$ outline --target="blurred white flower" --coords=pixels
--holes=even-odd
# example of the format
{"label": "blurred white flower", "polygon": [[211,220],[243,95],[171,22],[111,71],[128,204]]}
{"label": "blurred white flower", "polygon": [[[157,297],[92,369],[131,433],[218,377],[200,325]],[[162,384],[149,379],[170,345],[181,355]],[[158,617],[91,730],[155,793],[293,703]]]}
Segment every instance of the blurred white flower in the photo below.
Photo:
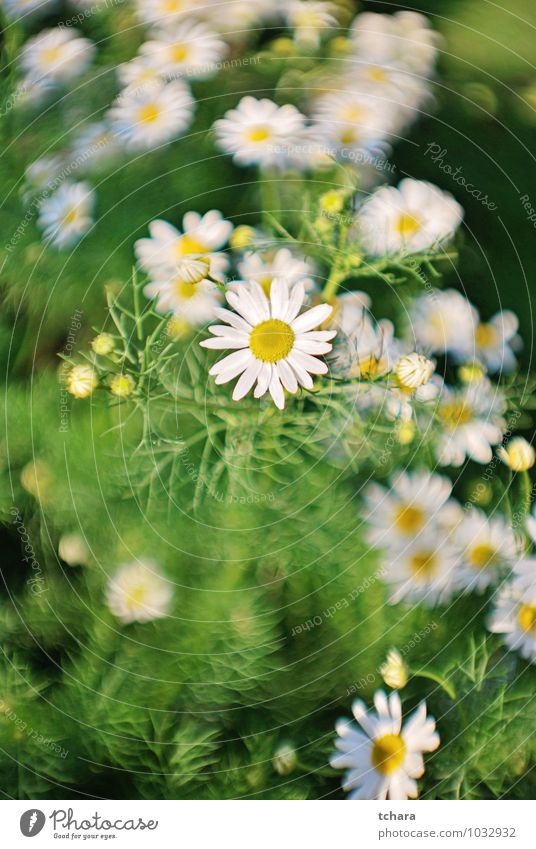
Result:
{"label": "blurred white flower", "polygon": [[165,617],[169,614],[173,593],[172,584],[160,573],[155,563],[149,560],[143,560],[127,564],[121,567],[109,580],[106,593],[106,602],[112,613],[125,624],[136,622],[145,622]]}
{"label": "blurred white flower", "polygon": [[77,132],[71,143],[71,152],[73,161],[76,165],[77,170],[82,173],[110,165],[118,154],[121,148],[117,137],[106,122],[93,122],[82,126]]}
{"label": "blurred white flower", "polygon": [[433,69],[441,39],[438,33],[431,29],[429,20],[424,15],[409,11],[401,11],[393,15],[368,12],[358,15],[352,24],[351,33],[357,56],[384,66],[400,65],[409,69],[420,75],[428,75]]}
{"label": "blurred white flower", "polygon": [[142,88],[147,84],[151,84],[152,82],[162,80],[162,76],[154,61],[154,57],[148,56],[137,56],[131,60],[117,65],[116,70],[119,81],[124,89],[131,87],[131,91],[138,88]]}
{"label": "blurred white flower", "polygon": [[325,93],[314,102],[312,115],[314,133],[322,139],[328,149],[333,149],[334,154],[349,157],[349,150],[369,148],[387,139],[393,130],[393,110],[388,105],[368,94],[359,93],[352,90]]}
{"label": "blurred white flower", "polygon": [[452,484],[447,477],[426,471],[414,471],[412,472],[399,472],[393,477],[389,489],[375,482],[369,484],[365,492],[365,517],[368,524],[367,538],[372,545],[394,549],[408,544],[424,531],[436,529],[442,510],[449,498],[452,490]]}
{"label": "blurred white flower", "polygon": [[223,118],[216,121],[214,127],[219,145],[225,151],[233,155],[237,164],[284,168],[296,157],[295,147],[299,144],[305,129],[305,118],[293,105],[287,104],[280,106],[266,98],[259,100],[249,95],[242,98],[237,107],[226,112]]}
{"label": "blurred white flower", "polygon": [[194,102],[187,84],[180,80],[166,82],[156,79],[138,87],[129,86],[122,91],[106,115],[112,128],[127,148],[133,150],[150,150],[168,143],[180,136],[191,123],[194,109]]}
{"label": "blurred white flower", "polygon": [[510,372],[516,367],[517,363],[512,349],[512,345],[517,348],[521,340],[517,334],[519,323],[517,316],[509,310],[499,312],[491,318],[489,322],[479,322],[475,329],[475,339],[474,354],[477,359],[481,360],[491,373],[500,372]]}
{"label": "blurred white flower", "polygon": [[141,55],[147,57],[149,63],[155,67],[163,76],[185,76],[197,79],[208,78],[218,71],[218,65],[228,50],[227,44],[202,23],[192,20],[188,20],[172,28],[163,28],[155,31],[152,38],[143,44],[140,49]]}
{"label": "blurred white flower", "polygon": [[508,649],[514,651],[519,651],[521,655],[532,663],[536,663],[536,559],[530,558],[523,561],[516,569],[513,579],[501,588],[488,623],[489,630],[493,633],[501,634]]}
{"label": "blurred white flower", "polygon": [[333,13],[336,8],[333,3],[322,0],[290,0],[284,6],[287,25],[294,30],[294,38],[298,43],[313,47],[317,46],[328,29],[337,25],[337,20]]}
{"label": "blurred white flower", "polygon": [[461,466],[466,457],[480,463],[489,463],[493,455],[491,446],[497,445],[501,440],[506,426],[503,416],[506,409],[505,399],[499,388],[492,385],[486,378],[457,390],[445,386],[439,396],[436,409],[436,418],[442,432],[438,436],[436,448],[437,460],[443,465]]}
{"label": "blurred white flower", "polygon": [[400,253],[408,254],[429,250],[438,250],[450,240],[461,223],[463,215],[463,209],[450,194],[427,182],[405,178],[399,184],[398,188],[386,187],[379,189],[361,208],[358,218],[363,245],[370,254],[377,256]]}
{"label": "blurred white flower", "polygon": [[260,284],[267,295],[269,295],[272,282],[276,277],[282,279],[291,287],[298,282],[302,281],[307,292],[315,285],[312,276],[315,270],[311,261],[307,259],[301,259],[293,255],[289,248],[281,248],[274,251],[259,252],[255,251],[246,251],[238,264],[238,271],[241,278],[245,280],[254,280]]}
{"label": "blurred white flower", "polygon": [[282,410],[285,405],[284,389],[294,395],[300,385],[308,389],[313,387],[312,374],[325,374],[328,370],[326,363],[317,358],[331,351],[330,341],[335,335],[335,331],[313,331],[331,314],[332,306],[321,304],[299,315],[305,296],[303,283],[296,283],[290,292],[286,281],[277,279],[272,282],[269,301],[260,285],[253,281],[227,293],[227,301],[237,313],[218,309],[215,314],[227,323],[208,327],[215,337],[201,342],[202,346],[215,350],[237,349],[211,367],[209,374],[216,376],[216,384],[226,383],[240,375],[233,392],[233,400],[237,401],[244,397],[256,383],[253,397],[260,398],[269,392],[276,406]]}
{"label": "blurred white flower", "polygon": [[377,691],[374,696],[375,714],[368,712],[361,700],[356,700],[352,706],[353,715],[363,730],[359,730],[354,723],[346,719],[338,720],[335,727],[338,736],[334,744],[338,751],[329,760],[333,767],[347,770],[343,783],[343,789],[349,792],[348,798],[353,800],[377,799],[404,800],[418,797],[417,779],[424,774],[423,753],[433,751],[438,748],[440,742],[433,717],[427,717],[426,705],[424,701],[403,725],[400,697],[397,692],[391,693],[388,699],[383,691]]}
{"label": "blurred white flower", "polygon": [[456,585],[466,591],[482,592],[489,586],[496,583],[503,573],[512,566],[519,552],[516,537],[509,523],[500,515],[488,516],[480,510],[474,508],[465,514],[455,530],[454,541],[460,552],[460,556],[456,570]]}
{"label": "blurred white flower", "polygon": [[145,23],[154,26],[168,27],[177,23],[184,19],[190,13],[195,13],[198,6],[199,8],[199,0],[136,0],[135,4],[138,17]]}
{"label": "blurred white flower", "polygon": [[290,743],[282,743],[275,751],[272,761],[273,768],[278,775],[285,776],[291,774],[294,770],[297,764],[297,755],[296,750]]}
{"label": "blurred white flower", "polygon": [[43,231],[44,238],[60,250],[74,245],[91,227],[93,223],[93,213],[95,202],[95,193],[89,184],[84,182],[68,182],[61,185],[51,197],[46,197],[40,202],[39,209],[38,225]]}
{"label": "blurred white flower", "polygon": [[63,156],[56,154],[41,157],[33,162],[26,168],[25,175],[27,190],[25,197],[27,199],[34,194],[42,192],[53,187],[61,173],[65,163]]}
{"label": "blurred white flower", "polygon": [[6,15],[11,20],[27,20],[34,16],[42,16],[49,13],[57,4],[57,0],[3,0],[2,5]]}
{"label": "blurred white flower", "polygon": [[392,605],[403,601],[409,603],[421,602],[428,607],[446,603],[457,589],[455,582],[455,571],[458,555],[458,551],[451,542],[449,535],[442,536],[439,526],[429,528],[415,537],[409,544],[398,550],[390,548],[385,560],[385,569],[383,578],[389,589],[389,600]]}
{"label": "blurred white flower", "polygon": [[[223,297],[218,288],[212,283],[205,279],[195,282],[190,282],[178,274],[171,274],[156,268],[151,275],[151,281],[144,288],[144,295],[149,298],[156,298],[155,309],[161,314],[171,313],[175,316],[184,319],[188,325],[193,327],[205,325],[214,318],[217,307],[221,305]],[[184,262],[192,261],[185,258]]]}
{"label": "blurred white flower", "polygon": [[506,446],[502,446],[497,449],[497,453],[501,459],[512,471],[519,472],[527,471],[534,466],[536,459],[536,453],[534,447],[522,437],[515,437],[510,440]]}
{"label": "blurred white flower", "polygon": [[429,352],[444,355],[450,352],[459,362],[473,359],[475,350],[475,331],[478,321],[478,313],[463,294],[453,289],[441,290],[433,290],[419,297],[413,302],[410,312],[410,330],[417,344]]}
{"label": "blurred white flower", "polygon": [[65,84],[71,82],[85,72],[92,60],[96,49],[94,44],[88,39],[80,36],[78,30],[71,28],[57,28],[42,30],[39,34],[29,39],[21,49],[20,61],[23,71],[32,78],[38,80],[46,78],[58,83]]}
{"label": "blurred white flower", "polygon": [[193,283],[192,278],[178,273],[185,270],[185,259],[209,260],[209,272],[212,277],[219,279],[228,266],[228,260],[221,250],[230,238],[233,228],[231,222],[225,220],[218,210],[211,210],[202,216],[193,210],[184,214],[182,232],[166,221],[158,219],[149,224],[150,237],[137,240],[135,244],[135,253],[141,267],[154,281],[165,282],[166,276],[171,280],[177,278]]}

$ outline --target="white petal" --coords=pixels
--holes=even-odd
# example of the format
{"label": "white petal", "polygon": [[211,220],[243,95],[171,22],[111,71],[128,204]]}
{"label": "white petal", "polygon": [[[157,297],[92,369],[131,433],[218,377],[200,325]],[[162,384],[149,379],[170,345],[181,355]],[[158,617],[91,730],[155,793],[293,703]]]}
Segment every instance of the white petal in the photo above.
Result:
{"label": "white petal", "polygon": [[239,379],[234,389],[232,396],[233,400],[237,401],[244,397],[249,392],[256,380],[260,372],[263,362],[254,358],[252,362],[248,366]]}
{"label": "white petal", "polygon": [[263,363],[261,371],[259,375],[257,385],[254,392],[254,397],[257,398],[262,397],[266,392],[268,388],[271,378],[272,374],[272,367],[270,363]]}
{"label": "white petal", "polygon": [[332,348],[331,344],[327,342],[320,342],[312,340],[306,340],[303,339],[295,341],[295,348],[305,353],[313,355],[323,355],[330,352]]}
{"label": "white petal", "polygon": [[308,354],[298,350],[294,347],[291,353],[293,360],[297,362],[303,369],[312,374],[324,374],[328,372],[328,367],[326,363]]}
{"label": "white petal", "polygon": [[320,304],[307,311],[294,320],[291,325],[295,333],[302,333],[320,325],[329,317],[333,309],[329,304]]}
{"label": "white petal", "polygon": [[291,394],[295,394],[297,392],[298,386],[297,380],[295,374],[289,364],[285,360],[281,360],[277,364],[276,368],[283,385]]}
{"label": "white petal", "polygon": [[308,373],[294,357],[294,352],[292,352],[287,356],[286,360],[291,366],[295,373],[298,381],[300,385],[307,389],[312,389],[314,384],[312,379]]}
{"label": "white petal", "polygon": [[305,295],[305,290],[303,282],[301,281],[293,285],[289,298],[286,313],[283,320],[290,324],[295,319],[299,312],[303,303]]}
{"label": "white petal", "polygon": [[237,292],[229,291],[226,294],[226,298],[229,303],[237,313],[253,326],[254,326],[264,319],[262,315],[257,308],[249,293],[241,290],[239,295]]}
{"label": "white petal", "polygon": [[213,376],[235,368],[238,364],[246,365],[252,356],[253,356],[249,350],[239,350],[225,357],[213,365],[209,371],[209,374]]}
{"label": "white petal", "polygon": [[284,280],[280,278],[273,278],[270,289],[270,298],[271,316],[275,319],[285,320],[285,316],[287,311],[289,297],[288,286]]}
{"label": "white petal", "polygon": [[237,330],[247,332],[251,332],[252,326],[246,321],[235,313],[224,308],[215,308],[215,315],[222,320],[225,321]]}
{"label": "white petal", "polygon": [[244,344],[242,338],[237,339],[236,337],[217,337],[215,338],[201,341],[199,344],[204,347],[217,350],[232,349],[238,349],[245,348],[248,344],[247,340]]}
{"label": "white petal", "polygon": [[278,375],[277,370],[273,367],[269,388],[270,394],[276,405],[280,410],[284,410],[285,402],[284,392]]}

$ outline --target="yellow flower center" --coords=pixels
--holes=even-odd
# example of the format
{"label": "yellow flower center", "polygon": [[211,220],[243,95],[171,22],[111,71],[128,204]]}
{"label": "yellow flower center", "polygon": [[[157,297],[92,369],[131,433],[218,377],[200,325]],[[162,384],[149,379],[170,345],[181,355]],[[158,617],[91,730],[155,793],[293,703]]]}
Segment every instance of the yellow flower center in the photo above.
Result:
{"label": "yellow flower center", "polygon": [[255,357],[265,362],[274,363],[285,358],[291,351],[293,347],[295,339],[295,334],[291,327],[286,323],[278,319],[270,319],[260,323],[254,327],[250,335],[249,344],[250,349]]}
{"label": "yellow flower center", "polygon": [[363,116],[363,109],[356,104],[348,104],[341,110],[340,117],[341,121],[356,122],[361,120]]}
{"label": "yellow flower center", "polygon": [[146,594],[146,588],[142,585],[137,585],[130,590],[127,595],[127,602],[131,605],[135,607],[142,605],[144,601]]}
{"label": "yellow flower center", "polygon": [[201,241],[187,234],[182,234],[176,241],[174,248],[177,256],[182,257],[186,255],[206,253],[208,250],[206,246]]}
{"label": "yellow flower center", "polygon": [[43,58],[46,64],[54,64],[60,59],[61,55],[61,47],[51,47],[43,51]]}
{"label": "yellow flower center", "polygon": [[435,552],[431,551],[422,551],[412,555],[410,559],[410,568],[413,574],[416,579],[425,580],[430,577],[431,577],[437,566],[437,558]]}
{"label": "yellow flower center", "polygon": [[370,80],[374,82],[385,82],[388,78],[386,71],[382,67],[378,66],[372,66],[367,70],[367,74]]}
{"label": "yellow flower center", "polygon": [[395,518],[395,524],[398,530],[405,534],[414,534],[422,528],[425,519],[425,515],[421,508],[411,505],[402,505],[397,511]]}
{"label": "yellow flower center", "polygon": [[183,281],[177,281],[175,288],[176,294],[182,299],[190,299],[194,297],[197,293],[197,284]]}
{"label": "yellow flower center", "polygon": [[388,775],[398,770],[402,765],[404,761],[406,753],[406,746],[401,736],[394,734],[386,734],[374,741],[371,754],[371,760],[372,764],[376,770],[384,775]]}
{"label": "yellow flower center", "polygon": [[140,123],[149,124],[153,123],[159,118],[160,114],[160,110],[159,106],[155,103],[148,103],[139,109],[138,116]]}
{"label": "yellow flower center", "polygon": [[518,613],[518,623],[522,629],[532,635],[536,636],[536,605],[521,604]]}
{"label": "yellow flower center", "polygon": [[495,548],[488,543],[476,544],[469,552],[468,559],[470,563],[474,568],[479,569],[495,565],[497,558],[497,552]]}
{"label": "yellow flower center", "polygon": [[183,62],[187,59],[189,51],[188,45],[182,43],[178,43],[173,45],[172,52],[172,57],[174,61],[179,62]]}
{"label": "yellow flower center", "polygon": [[247,140],[254,143],[260,143],[267,140],[271,134],[269,128],[263,125],[259,125],[250,128],[246,134]]}
{"label": "yellow flower center", "polygon": [[404,212],[399,215],[395,225],[397,231],[404,239],[412,236],[420,229],[422,222],[418,216],[408,212]]}
{"label": "yellow flower center", "polygon": [[475,338],[477,346],[483,348],[491,347],[493,345],[497,343],[497,330],[493,325],[482,323],[477,326],[475,333]]}
{"label": "yellow flower center", "polygon": [[349,145],[354,143],[358,141],[359,137],[358,133],[357,128],[353,127],[348,127],[339,132],[339,140],[341,144]]}
{"label": "yellow flower center", "polygon": [[184,6],[183,0],[166,0],[163,4],[163,11],[167,13],[178,12],[182,10]]}
{"label": "yellow flower center", "polygon": [[64,225],[68,225],[73,224],[76,220],[78,216],[78,211],[76,208],[72,208],[64,215],[63,220]]}
{"label": "yellow flower center", "polygon": [[372,355],[362,358],[359,362],[359,377],[371,379],[383,373],[387,368],[387,364],[384,358]]}
{"label": "yellow flower center", "polygon": [[454,400],[446,403],[441,407],[438,413],[440,419],[449,429],[454,430],[459,426],[469,423],[473,417],[473,409],[463,401],[459,400]]}

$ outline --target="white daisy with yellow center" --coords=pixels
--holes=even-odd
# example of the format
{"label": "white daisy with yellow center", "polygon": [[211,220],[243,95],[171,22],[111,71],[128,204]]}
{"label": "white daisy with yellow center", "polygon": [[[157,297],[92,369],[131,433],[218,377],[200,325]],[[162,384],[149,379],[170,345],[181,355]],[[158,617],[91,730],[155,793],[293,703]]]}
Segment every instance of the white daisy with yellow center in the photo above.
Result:
{"label": "white daisy with yellow center", "polygon": [[398,188],[386,187],[379,189],[363,206],[358,217],[358,221],[363,245],[370,254],[376,256],[396,254],[409,254],[429,250],[439,250],[451,239],[461,223],[463,215],[463,209],[452,196],[430,183],[406,178],[400,182]]}
{"label": "white daisy with yellow center", "polygon": [[52,196],[43,198],[39,206],[38,226],[43,230],[44,239],[59,249],[71,247],[90,229],[93,223],[93,213],[95,202],[95,193],[89,184],[84,182],[67,182],[62,184]]}
{"label": "white daisy with yellow center", "polygon": [[516,566],[513,579],[500,590],[492,613],[488,622],[489,630],[493,633],[501,634],[504,642],[511,651],[519,651],[522,656],[533,663],[536,663],[536,558],[527,558]]}
{"label": "white daisy with yellow center", "polygon": [[107,117],[112,129],[128,150],[150,150],[168,143],[181,135],[191,123],[194,109],[194,101],[187,84],[180,80],[168,82],[159,79],[155,79],[140,86],[129,86],[122,91],[108,112]]}
{"label": "white daisy with yellow center", "polygon": [[314,266],[309,260],[296,257],[288,248],[281,248],[275,251],[262,252],[246,251],[238,265],[238,270],[241,278],[245,280],[254,280],[261,285],[267,296],[269,296],[272,281],[276,278],[285,280],[290,288],[299,281],[303,282],[306,292],[314,288],[314,281],[312,276],[315,272]]}
{"label": "white daisy with yellow center", "polygon": [[187,15],[199,10],[199,0],[136,0],[136,11],[138,16],[143,22],[153,26],[169,27],[184,19]]}
{"label": "white daisy with yellow center", "polygon": [[143,560],[124,565],[111,577],[108,583],[106,594],[106,602],[112,613],[125,624],[136,622],[145,622],[165,617],[169,612],[173,594],[173,589],[171,584],[160,572],[155,563],[149,560]]}
{"label": "white daisy with yellow center", "polygon": [[508,309],[497,313],[487,322],[478,322],[475,328],[474,345],[474,356],[484,364],[490,373],[503,372],[510,372],[515,369],[517,363],[514,353],[513,348],[517,349],[520,345],[521,340],[517,334],[519,323],[517,316]]}
{"label": "white daisy with yellow center", "polygon": [[189,20],[169,29],[160,29],[155,32],[152,38],[141,46],[140,52],[163,75],[182,75],[196,79],[207,78],[218,72],[218,65],[228,51],[227,44],[202,23]]}
{"label": "white daisy with yellow center", "polygon": [[430,525],[426,531],[420,534],[409,544],[399,550],[390,549],[385,559],[385,570],[384,579],[389,588],[389,600],[391,604],[419,602],[429,607],[446,603],[452,596],[457,588],[455,584],[455,569],[457,564],[458,552],[452,543],[450,534],[443,532],[441,519],[438,515],[436,526]]}
{"label": "white daisy with yellow center", "polygon": [[233,392],[233,400],[240,401],[255,385],[254,396],[259,399],[268,392],[279,410],[285,407],[285,389],[291,394],[296,394],[299,385],[307,389],[313,388],[312,374],[325,374],[328,370],[326,363],[317,358],[331,351],[330,341],[336,335],[335,331],[313,331],[331,315],[332,307],[327,304],[321,304],[299,315],[305,296],[303,283],[299,282],[290,291],[286,281],[277,279],[272,282],[269,300],[256,280],[242,285],[238,290],[227,292],[227,301],[235,311],[217,310],[216,315],[228,323],[209,327],[215,338],[200,342],[202,346],[213,349],[237,349],[210,369],[218,384],[226,383],[240,375]]}
{"label": "white daisy with yellow center", "polygon": [[374,694],[375,713],[367,711],[362,700],[356,700],[352,706],[352,712],[361,730],[349,719],[340,719],[336,724],[335,729],[338,735],[335,744],[338,751],[330,759],[331,767],[348,770],[344,776],[343,789],[349,792],[348,798],[354,800],[380,799],[403,800],[418,797],[417,779],[424,774],[423,752],[433,752],[440,744],[433,717],[428,717],[425,701],[421,703],[415,712],[403,724],[401,702],[398,693],[393,691],[388,698],[381,689]]}
{"label": "white daisy with yellow center", "polygon": [[431,352],[443,355],[452,354],[457,361],[467,362],[475,359],[475,331],[478,324],[478,313],[463,294],[450,288],[442,291],[432,289],[414,301],[411,309],[410,318],[411,330],[418,345]]}
{"label": "white daisy with yellow center", "polygon": [[351,35],[357,54],[363,60],[381,65],[402,67],[412,71],[419,75],[428,75],[432,69],[437,55],[440,38],[439,34],[433,30],[427,17],[419,13],[408,11],[403,11],[393,14],[382,14],[371,12],[364,12],[356,17],[351,28]]}
{"label": "white daisy with yellow center", "polygon": [[365,492],[365,516],[368,524],[367,538],[372,545],[392,549],[412,543],[414,539],[428,529],[434,527],[451,493],[452,485],[448,478],[425,471],[400,472],[393,477],[389,489],[374,482],[369,485]]}
{"label": "white daisy with yellow center", "polygon": [[436,419],[441,431],[437,437],[436,454],[439,463],[443,465],[461,466],[466,457],[483,464],[490,462],[493,456],[492,447],[501,441],[506,425],[503,415],[506,409],[505,399],[500,390],[485,378],[457,390],[444,386],[438,398],[436,410]]}
{"label": "white daisy with yellow center", "polygon": [[500,515],[488,516],[480,510],[474,508],[464,514],[463,518],[455,530],[454,542],[460,551],[460,558],[456,568],[456,586],[467,591],[483,592],[488,586],[496,583],[503,573],[512,567],[519,553],[518,543],[510,524]]}
{"label": "white daisy with yellow center", "polygon": [[345,149],[370,147],[387,139],[393,128],[393,110],[385,101],[350,89],[346,91],[337,91],[322,95],[315,103],[313,112],[314,130],[324,141],[327,147],[340,155]]}
{"label": "white daisy with yellow center", "polygon": [[214,127],[219,145],[224,151],[233,155],[236,162],[241,165],[251,165],[255,164],[267,167],[285,168],[296,159],[296,148],[303,142],[306,129],[305,118],[291,103],[280,106],[266,98],[260,100],[248,95],[241,100],[235,109],[229,110],[222,119],[216,121]]}
{"label": "white daisy with yellow center", "polygon": [[78,30],[68,27],[45,29],[37,35],[29,39],[24,45],[20,54],[20,62],[22,70],[34,81],[49,80],[57,84],[67,84],[83,74],[90,64],[96,51],[95,45],[89,39],[81,37]]}
{"label": "white daisy with yellow center", "polygon": [[333,13],[336,8],[333,3],[322,0],[291,0],[286,7],[286,17],[288,26],[293,28],[295,42],[313,47],[317,46],[323,36],[329,28],[337,25],[337,20]]}

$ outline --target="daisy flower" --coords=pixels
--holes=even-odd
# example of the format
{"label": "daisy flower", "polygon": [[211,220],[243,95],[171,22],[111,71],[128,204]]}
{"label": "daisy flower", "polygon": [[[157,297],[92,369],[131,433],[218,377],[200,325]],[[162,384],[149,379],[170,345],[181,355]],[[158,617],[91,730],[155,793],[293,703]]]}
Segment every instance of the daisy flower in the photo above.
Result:
{"label": "daisy flower", "polygon": [[33,79],[47,78],[61,84],[69,83],[84,73],[92,61],[96,47],[89,39],[81,37],[77,29],[60,27],[44,30],[26,42],[20,53],[20,61],[23,71]]}
{"label": "daisy flower", "polygon": [[217,72],[219,63],[227,52],[228,47],[216,34],[212,32],[202,23],[190,20],[170,29],[162,29],[155,32],[154,37],[142,45],[139,52],[164,76],[187,76],[197,79],[204,79]]}
{"label": "daisy flower", "polygon": [[450,353],[459,361],[471,359],[475,351],[475,331],[478,321],[478,312],[461,293],[452,289],[445,290],[433,290],[415,300],[412,305],[410,316],[410,328],[416,344],[432,353],[444,355]]}
{"label": "daisy flower", "polygon": [[108,166],[118,154],[120,149],[117,136],[113,133],[107,123],[103,121],[90,123],[82,127],[76,134],[71,144],[72,156],[78,170],[88,170]]}
{"label": "daisy flower", "polygon": [[460,389],[456,390],[445,386],[440,393],[435,411],[437,420],[442,429],[436,448],[436,456],[441,465],[461,466],[466,457],[480,463],[489,463],[493,456],[491,446],[497,445],[501,440],[506,426],[503,415],[506,409],[506,403],[500,391],[485,378]]}
{"label": "daisy flower", "polygon": [[293,105],[287,104],[280,106],[266,98],[259,100],[249,95],[241,99],[237,107],[226,112],[223,118],[216,121],[214,127],[219,145],[225,152],[233,154],[235,162],[240,165],[260,165],[264,167],[286,167],[293,154],[289,153],[305,131],[305,118]]}
{"label": "daisy flower", "polygon": [[393,109],[371,96],[353,91],[342,91],[325,94],[315,102],[313,112],[314,130],[330,147],[334,147],[336,153],[353,148],[366,148],[378,144],[389,136],[393,128]]}
{"label": "daisy flower", "polygon": [[202,279],[197,282],[190,282],[184,279],[184,275],[172,275],[157,269],[151,277],[151,282],[144,287],[144,293],[147,298],[156,298],[155,309],[162,314],[171,313],[175,316],[184,319],[188,326],[202,326],[213,320],[217,307],[221,305],[222,295],[218,288],[208,280]]}
{"label": "daisy flower", "polygon": [[[212,277],[219,279],[228,266],[227,258],[221,251],[229,240],[233,229],[231,222],[225,220],[218,210],[210,210],[203,216],[193,211],[187,212],[182,219],[183,230],[179,230],[169,223],[160,219],[152,221],[149,225],[150,238],[138,239],[135,244],[135,253],[141,267],[153,280],[162,281],[166,275],[177,278],[178,267],[184,264],[184,260],[190,258],[208,260]],[[185,282],[193,282],[190,276]]]}
{"label": "daisy flower", "polygon": [[358,56],[381,65],[390,65],[397,64],[412,70],[416,73],[426,75],[430,73],[436,60],[440,38],[439,34],[433,31],[427,18],[421,14],[409,11],[402,11],[391,15],[368,12],[357,15],[351,29],[351,36]]}
{"label": "daisy flower", "polygon": [[64,158],[60,155],[55,154],[41,157],[30,164],[25,171],[25,178],[28,189],[27,196],[46,191],[51,189],[58,179],[65,164]]}
{"label": "daisy flower", "polygon": [[503,446],[498,448],[497,453],[500,458],[512,471],[519,472],[523,472],[527,471],[534,466],[536,459],[536,453],[534,447],[522,437],[515,437],[508,442],[507,447]]}
{"label": "daisy flower", "polygon": [[141,21],[149,25],[154,26],[168,27],[179,22],[185,18],[188,13],[195,12],[199,4],[198,0],[136,0],[136,12]]}
{"label": "daisy flower", "polygon": [[154,80],[136,88],[127,87],[118,97],[108,113],[107,117],[112,127],[128,149],[135,150],[150,150],[170,142],[182,134],[191,123],[194,109],[194,101],[186,84],[181,79],[168,82]]}
{"label": "daisy flower", "polygon": [[447,602],[456,590],[455,571],[459,551],[449,542],[449,535],[441,534],[441,521],[440,516],[437,527],[430,526],[402,549],[397,551],[391,546],[386,557],[384,579],[389,588],[389,602],[396,605],[400,602],[413,603],[420,602],[430,607]]}
{"label": "daisy flower", "polygon": [[480,322],[476,325],[474,339],[475,343],[474,348],[475,357],[484,363],[490,373],[512,371],[518,365],[511,346],[518,347],[520,340],[517,334],[519,323],[517,316],[511,311],[506,310],[499,312],[493,316],[489,322]]}
{"label": "daisy flower", "polygon": [[509,523],[501,516],[488,516],[480,510],[474,508],[466,514],[455,530],[454,541],[460,552],[460,558],[456,568],[456,585],[467,591],[481,592],[498,580],[503,572],[512,565],[518,554],[518,545],[513,531]]}
{"label": "daisy flower", "polygon": [[333,14],[334,8],[332,3],[321,0],[290,0],[285,9],[287,25],[294,30],[294,38],[296,42],[313,47],[318,46],[321,38],[329,28],[337,25],[337,20]]}
{"label": "daisy flower", "polygon": [[339,332],[338,346],[334,352],[338,370],[347,377],[354,377],[369,381],[389,373],[400,356],[400,343],[395,338],[394,325],[387,319],[382,319],[376,323],[366,308],[362,307],[362,293],[347,293],[358,297],[343,300],[347,296],[341,296],[340,312],[335,314],[334,323]]}
{"label": "daisy flower", "polygon": [[424,701],[403,725],[401,702],[397,692],[392,692],[388,698],[383,691],[377,691],[374,696],[375,714],[368,712],[360,699],[352,703],[352,712],[361,730],[349,719],[340,719],[335,727],[338,736],[334,744],[338,751],[330,759],[331,767],[346,769],[342,789],[349,792],[348,799],[377,799],[404,800],[418,797],[417,781],[424,773],[423,753],[433,751],[438,748],[440,741],[433,718],[428,716]]}
{"label": "daisy flower", "polygon": [[287,282],[277,279],[272,282],[269,300],[259,284],[253,280],[236,291],[229,291],[225,297],[235,313],[222,309],[216,310],[216,316],[228,323],[209,327],[215,338],[202,341],[200,345],[213,349],[238,349],[212,366],[209,373],[216,377],[216,383],[223,384],[239,376],[232,397],[237,401],[244,397],[256,383],[254,397],[259,398],[269,392],[276,406],[282,410],[285,405],[284,389],[294,395],[300,385],[309,390],[313,387],[312,374],[325,374],[329,368],[318,357],[331,351],[330,341],[335,335],[335,331],[314,331],[313,329],[324,322],[333,310],[328,304],[318,305],[299,315],[305,296],[303,282],[297,283],[290,293]]}
{"label": "daisy flower", "polygon": [[136,622],[146,622],[167,616],[171,605],[173,590],[169,581],[161,575],[156,565],[151,560],[144,560],[123,565],[109,580],[106,593],[106,603],[113,614],[125,624]]}
{"label": "daisy flower", "polygon": [[363,246],[371,255],[378,256],[401,253],[409,254],[427,250],[438,250],[450,240],[461,223],[463,215],[463,209],[452,196],[430,183],[406,178],[400,182],[398,188],[384,187],[375,192],[361,209],[358,218]]}
{"label": "daisy flower", "polygon": [[521,655],[532,663],[536,663],[536,578],[536,559],[531,558],[524,561],[511,582],[503,586],[499,592],[494,608],[488,623],[489,630],[493,633],[501,634],[508,649],[514,651],[519,651]]}
{"label": "daisy flower", "polygon": [[162,76],[154,61],[154,57],[145,56],[138,56],[127,62],[122,63],[117,66],[116,70],[119,81],[123,88],[127,88],[131,87],[131,91],[137,88],[142,88],[148,83],[162,80]]}
{"label": "daisy flower", "polygon": [[442,509],[451,495],[452,485],[447,477],[426,471],[400,472],[393,477],[389,489],[375,482],[369,484],[365,492],[365,517],[369,526],[367,537],[373,545],[397,548],[411,541],[428,528],[434,526]]}
{"label": "daisy flower", "polygon": [[314,287],[314,282],[311,276],[314,272],[314,267],[309,260],[295,257],[288,248],[282,248],[275,251],[262,252],[246,251],[238,265],[238,271],[241,278],[245,280],[254,280],[261,285],[266,295],[270,294],[271,284],[275,278],[284,279],[290,288],[301,281],[307,291]]}
{"label": "daisy flower", "polygon": [[43,198],[39,206],[38,226],[43,230],[44,239],[60,249],[73,246],[91,227],[93,223],[93,213],[95,201],[95,194],[89,184],[84,182],[68,182],[61,185],[57,191],[50,197]]}

